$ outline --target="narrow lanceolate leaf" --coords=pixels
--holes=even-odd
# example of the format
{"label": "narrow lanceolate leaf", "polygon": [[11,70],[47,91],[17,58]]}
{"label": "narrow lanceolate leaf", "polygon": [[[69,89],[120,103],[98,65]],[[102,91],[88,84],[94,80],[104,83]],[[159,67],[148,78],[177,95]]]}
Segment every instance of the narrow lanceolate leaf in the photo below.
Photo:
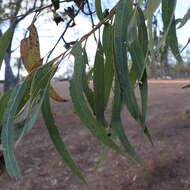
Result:
{"label": "narrow lanceolate leaf", "polygon": [[190,84],[183,86],[182,89],[189,88],[190,88]]}
{"label": "narrow lanceolate leaf", "polygon": [[[116,12],[114,27],[114,47],[115,65],[120,86],[123,97],[129,111],[134,119],[140,124],[142,128],[144,133],[149,137],[148,130],[145,124],[145,118],[146,114],[141,112],[137,103],[137,102],[134,90],[134,83],[135,78],[141,80],[144,70],[146,64],[145,59],[146,61],[146,55],[144,55],[148,50],[142,48],[147,48],[147,41],[144,40],[147,39],[147,35],[145,38],[137,38],[141,35],[140,32],[147,34],[144,30],[145,23],[143,18],[143,22],[138,18],[140,15],[138,9],[133,12],[132,3],[131,1],[126,1],[122,0],[119,2],[118,9],[119,11]],[[127,61],[127,46],[130,53],[133,63],[132,68],[130,74]],[[147,94],[142,94],[145,96]]]}
{"label": "narrow lanceolate leaf", "polygon": [[100,154],[99,155],[99,159],[96,164],[94,168],[94,170],[96,170],[100,168],[102,168],[100,167],[104,164],[108,157],[108,155],[110,148],[108,148],[108,147],[104,145],[101,150]]}
{"label": "narrow lanceolate leaf", "polygon": [[0,70],[1,68],[2,62],[4,58],[6,51],[12,38],[13,34],[12,30],[10,28],[1,36],[0,37]]}
{"label": "narrow lanceolate leaf", "polygon": [[92,110],[95,115],[94,97],[94,93],[93,91],[89,86],[89,82],[88,78],[86,74],[86,65],[88,65],[88,59],[87,54],[85,49],[83,49],[83,53],[82,58],[83,56],[83,61],[84,67],[82,72],[83,76],[82,75],[83,86],[83,90],[85,95]]}
{"label": "narrow lanceolate leaf", "polygon": [[[45,65],[33,73],[31,77],[32,77],[31,80],[32,80],[29,84],[30,87],[29,92],[30,97],[28,97],[28,101],[26,105],[26,108],[21,111],[27,114],[22,122],[23,124],[16,128],[15,129],[14,131],[15,135],[14,135],[17,140],[17,142],[16,143],[17,145],[24,135],[26,133],[31,130],[35,123],[40,113],[41,108],[43,100],[45,96],[46,91],[49,86],[50,81],[55,73],[57,69],[54,65],[49,65],[47,64]],[[45,71],[45,75],[44,73]]]}
{"label": "narrow lanceolate leaf", "polygon": [[30,75],[29,74],[27,78],[32,80],[31,84],[30,93],[32,97],[36,97],[41,89],[44,89],[52,76],[56,71],[57,69],[56,65],[53,65],[53,63],[49,64],[46,64],[42,67],[41,67]]}
{"label": "narrow lanceolate leaf", "polygon": [[122,93],[124,94],[124,100],[127,106],[129,111],[135,120],[139,121],[141,117],[141,116],[133,88],[130,80],[128,64],[127,57],[127,44],[129,39],[128,38],[127,31],[128,33],[128,27],[132,16],[133,6],[133,1],[127,0],[120,0],[116,12],[114,27],[114,61],[119,81]]}
{"label": "narrow lanceolate leaf", "polygon": [[138,15],[138,11],[139,10],[135,9],[133,15],[133,16],[130,22],[127,35],[128,35],[128,39],[129,38],[127,43],[129,52],[131,56],[132,61],[134,65],[134,68],[137,74],[138,80],[140,80],[144,69],[145,62],[145,58],[143,50],[143,46],[142,48],[139,40],[138,37],[137,19]]}
{"label": "narrow lanceolate leaf", "polygon": [[49,97],[49,93],[47,92],[45,96],[44,101],[42,107],[42,112],[44,120],[48,130],[49,134],[56,149],[72,172],[76,174],[82,181],[86,183],[86,181],[82,174],[81,173],[79,169],[76,165],[74,161],[70,155],[64,144],[62,140],[59,132],[55,123],[55,121],[53,117],[50,105]]}
{"label": "narrow lanceolate leaf", "polygon": [[120,115],[121,114],[122,100],[122,95],[119,84],[119,82],[116,78],[115,82],[114,97],[113,103],[112,114],[111,125],[115,131],[126,151],[132,159],[140,163],[142,162],[142,161],[131,145],[126,135],[125,136],[125,131],[124,131]]}
{"label": "narrow lanceolate leaf", "polygon": [[146,2],[147,7],[145,11],[145,15],[148,19],[148,17],[152,17],[154,12],[157,10],[161,2],[161,0],[154,0],[156,1],[151,0],[147,0],[147,4]]}
{"label": "narrow lanceolate leaf", "polygon": [[100,42],[99,40],[97,50],[95,57],[94,69],[93,78],[94,96],[95,113],[96,115],[97,120],[104,124],[104,89],[105,91],[104,82],[104,65],[103,50],[102,46]]}
{"label": "narrow lanceolate leaf", "polygon": [[2,131],[1,137],[3,149],[4,158],[5,160],[6,168],[10,176],[15,177],[18,179],[22,177],[21,174],[20,170],[15,159],[14,152],[13,132],[13,122],[15,114],[25,92],[27,84],[27,81],[25,81],[25,82],[19,85],[14,89],[12,93],[8,104],[5,111]]}
{"label": "narrow lanceolate leaf", "polygon": [[142,121],[145,125],[147,112],[148,98],[148,82],[146,69],[145,68],[141,81],[139,82],[139,86],[141,97],[141,101],[142,105],[141,103],[142,115]]}
{"label": "narrow lanceolate leaf", "polygon": [[109,98],[112,85],[114,74],[114,67],[113,46],[113,28],[111,24],[106,24],[104,25],[103,36],[103,48],[105,55],[105,60],[104,77],[104,84],[105,88],[104,95],[104,101],[105,109],[108,103]]}
{"label": "narrow lanceolate leaf", "polygon": [[99,20],[102,21],[104,18],[103,12],[102,11],[101,0],[95,0],[95,4],[96,12],[97,15]]}
{"label": "narrow lanceolate leaf", "polygon": [[152,59],[153,62],[155,62],[156,57],[155,59],[154,46],[154,36],[152,28],[153,22],[153,17],[154,13],[159,6],[161,2],[161,0],[151,1],[153,0],[148,0],[147,3],[147,7],[145,11],[145,16],[147,20],[147,26],[149,38],[149,42],[148,44]]}
{"label": "narrow lanceolate leaf", "polygon": [[145,60],[148,52],[148,35],[147,28],[145,22],[146,22],[145,19],[144,15],[141,9],[137,7],[138,15],[137,13],[137,18],[138,34],[138,38],[144,55]]}
{"label": "narrow lanceolate leaf", "polygon": [[180,22],[181,22],[178,28],[180,28],[184,26],[190,18],[190,6],[187,12],[181,20],[180,18]]}
{"label": "narrow lanceolate leaf", "polygon": [[[148,45],[148,33],[146,28],[145,19],[144,15],[141,9],[139,8],[137,8],[138,13],[137,16],[138,35],[139,43],[140,48],[141,46],[143,56],[143,60],[141,60],[143,63],[143,67],[140,74],[141,74],[139,80],[140,78],[139,89],[140,87],[141,98],[142,120],[142,124],[143,122],[145,126],[146,118],[147,109],[148,99],[148,88],[146,67],[147,63]],[[136,65],[135,62],[134,65]]]}
{"label": "narrow lanceolate leaf", "polygon": [[31,130],[35,123],[39,115],[40,115],[41,107],[43,99],[42,97],[40,101],[36,106],[35,104],[34,108],[31,108],[30,112],[32,113],[30,117],[29,115],[29,118],[25,121],[23,125],[18,126],[14,128],[14,136],[17,141],[16,140],[16,145],[20,142],[25,133],[29,132]]}
{"label": "narrow lanceolate leaf", "polygon": [[145,131],[143,131],[144,133],[148,138],[151,144],[153,145],[153,141],[151,137],[150,133],[146,124],[146,119],[148,107],[148,80],[146,68],[145,67],[140,83],[139,81],[139,86],[141,98],[141,104],[142,118],[141,122],[142,122],[143,129]]}
{"label": "narrow lanceolate leaf", "polygon": [[118,145],[117,145],[108,137],[105,129],[100,122],[97,121],[90,110],[83,93],[82,82],[82,72],[84,68],[82,57],[82,49],[81,44],[76,44],[73,48],[71,53],[73,54],[75,58],[74,73],[72,80],[70,82],[70,92],[72,99],[75,111],[81,120],[85,125],[97,139],[101,142],[114,150],[118,153],[122,155],[123,155],[123,153],[120,149]]}
{"label": "narrow lanceolate leaf", "polygon": [[5,111],[11,95],[12,93],[12,89],[8,90],[10,91],[5,92],[5,94],[0,97],[0,124],[2,124],[3,120],[3,116]]}
{"label": "narrow lanceolate leaf", "polygon": [[55,10],[59,9],[60,5],[59,3],[61,2],[58,0],[51,0]]}
{"label": "narrow lanceolate leaf", "polygon": [[[175,14],[176,0],[162,0],[162,17],[164,25],[164,30],[166,33],[168,29],[168,32],[167,37],[166,39],[170,47],[172,52],[178,61],[179,62],[183,62],[183,60],[180,54],[179,47],[178,48],[178,43],[176,31],[176,27]],[[169,27],[169,31],[168,28],[168,26]]]}

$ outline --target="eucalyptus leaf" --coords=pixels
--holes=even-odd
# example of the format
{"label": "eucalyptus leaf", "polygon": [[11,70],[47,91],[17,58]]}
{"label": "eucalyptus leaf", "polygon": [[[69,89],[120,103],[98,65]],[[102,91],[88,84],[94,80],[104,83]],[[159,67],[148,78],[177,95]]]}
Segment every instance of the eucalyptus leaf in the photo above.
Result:
{"label": "eucalyptus leaf", "polygon": [[117,8],[116,13],[114,25],[114,61],[120,86],[124,96],[124,101],[126,104],[128,109],[132,116],[135,120],[140,121],[141,117],[141,114],[138,106],[133,87],[132,86],[130,79],[127,57],[127,52],[128,34],[127,36],[128,28],[129,24],[132,17],[133,11],[133,2],[131,1],[120,0],[120,1]]}
{"label": "eucalyptus leaf", "polygon": [[150,18],[154,15],[153,14],[158,8],[161,3],[161,0],[153,0],[155,1],[151,0],[147,0],[145,14],[146,18]]}
{"label": "eucalyptus leaf", "polygon": [[190,88],[190,84],[183,86],[182,89],[189,88]]}
{"label": "eucalyptus leaf", "polygon": [[93,90],[89,87],[89,81],[90,81],[87,76],[86,71],[86,65],[88,65],[88,59],[87,54],[85,49],[83,49],[83,53],[82,58],[83,56],[83,61],[84,67],[82,72],[83,76],[82,77],[83,81],[82,79],[83,83],[83,90],[86,97],[90,106],[93,111],[93,113],[95,113],[94,98],[94,94]]}
{"label": "eucalyptus leaf", "polygon": [[9,101],[12,91],[12,89],[9,90],[3,94],[0,98],[0,121],[1,125],[3,121],[3,116],[7,106],[7,104]]}
{"label": "eucalyptus leaf", "polygon": [[190,18],[190,6],[187,12],[181,20],[180,18],[180,22],[181,22],[178,28],[178,29],[184,26]]}
{"label": "eucalyptus leaf", "polygon": [[[182,63],[183,61],[182,57],[181,57],[178,45],[178,41],[176,31],[175,13],[175,10],[177,1],[175,0],[162,0],[162,18],[164,25],[164,30],[165,32],[169,29],[166,40],[167,41],[169,46],[170,46],[172,52],[178,61],[178,62]],[[172,21],[171,24],[170,26],[170,21]]]}
{"label": "eucalyptus leaf", "polygon": [[75,58],[74,71],[73,77],[71,81],[70,82],[70,92],[75,111],[75,112],[79,117],[81,120],[94,136],[101,142],[114,150],[118,153],[122,155],[124,155],[124,154],[121,150],[118,145],[117,145],[108,137],[105,129],[100,122],[97,121],[94,117],[89,108],[89,106],[86,101],[83,93],[82,82],[82,72],[84,69],[84,67],[82,59],[82,48],[80,43],[77,43],[73,48],[71,53],[73,54]]}
{"label": "eucalyptus leaf", "polygon": [[96,13],[100,21],[102,21],[104,18],[103,12],[102,11],[101,0],[95,0],[95,3]]}
{"label": "eucalyptus leaf", "polygon": [[0,70],[1,68],[2,62],[4,58],[6,51],[9,45],[11,40],[12,40],[13,32],[11,28],[9,28],[0,38]]}
{"label": "eucalyptus leaf", "polygon": [[103,48],[105,55],[105,59],[104,76],[104,89],[105,87],[104,96],[104,103],[105,109],[107,105],[109,100],[111,89],[113,81],[114,75],[114,64],[113,47],[113,26],[110,24],[105,24],[104,27],[102,40],[103,42]]}
{"label": "eucalyptus leaf", "polygon": [[86,181],[82,174],[81,173],[79,169],[76,165],[74,161],[70,155],[64,144],[62,140],[59,132],[55,123],[55,121],[53,117],[50,105],[49,96],[48,90],[47,93],[46,93],[42,107],[42,112],[44,120],[48,130],[50,136],[55,147],[67,165],[71,170],[75,174],[84,182],[86,183]]}
{"label": "eucalyptus leaf", "polygon": [[138,162],[138,163],[142,163],[142,161],[141,159],[135,151],[131,144],[130,143],[126,135],[125,136],[125,131],[124,131],[122,123],[120,113],[121,115],[122,101],[122,95],[118,79],[116,78],[115,82],[114,97],[113,103],[112,114],[111,125],[115,131],[115,132],[119,138],[127,153],[129,154],[130,158]]}
{"label": "eucalyptus leaf", "polygon": [[3,149],[3,153],[5,161],[6,169],[10,176],[15,177],[19,180],[22,176],[19,168],[16,161],[14,154],[14,150],[13,131],[14,133],[13,124],[14,117],[16,113],[16,112],[21,100],[24,95],[27,85],[27,81],[28,83],[27,79],[26,81],[16,87],[13,91],[11,95],[7,106],[4,115],[2,132],[1,133],[1,137]]}
{"label": "eucalyptus leaf", "polygon": [[105,91],[104,78],[104,61],[103,52],[103,48],[100,42],[100,41],[98,42],[97,51],[95,57],[94,69],[93,78],[94,96],[95,113],[96,115],[97,120],[103,124],[104,126],[104,95]]}

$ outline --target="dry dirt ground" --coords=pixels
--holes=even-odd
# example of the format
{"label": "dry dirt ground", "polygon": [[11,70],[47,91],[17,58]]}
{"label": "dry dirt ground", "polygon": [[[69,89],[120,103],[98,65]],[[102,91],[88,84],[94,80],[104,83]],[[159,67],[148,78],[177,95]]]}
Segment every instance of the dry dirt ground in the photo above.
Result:
{"label": "dry dirt ground", "polygon": [[[190,109],[190,89],[182,90],[181,87],[190,81],[149,81],[149,104],[148,125],[154,141],[154,147],[151,146],[141,133],[137,124],[129,115],[125,109],[122,116],[127,134],[131,142],[142,157],[145,162],[143,166],[138,166],[111,151],[106,162],[98,169],[94,171],[98,159],[101,146],[94,137],[91,136],[88,131],[80,121],[74,114],[71,102],[60,104],[53,102],[53,109],[61,134],[71,153],[85,175],[89,183],[88,185],[83,184],[78,178],[69,171],[54,148],[51,142],[43,122],[40,117],[35,126],[30,133],[26,135],[16,150],[16,156],[24,177],[21,181],[17,181],[11,178],[5,173],[0,176],[0,190],[190,190],[190,119],[185,115]],[[56,84],[60,91],[60,93],[64,93],[67,98],[69,98],[68,85],[67,81]]]}

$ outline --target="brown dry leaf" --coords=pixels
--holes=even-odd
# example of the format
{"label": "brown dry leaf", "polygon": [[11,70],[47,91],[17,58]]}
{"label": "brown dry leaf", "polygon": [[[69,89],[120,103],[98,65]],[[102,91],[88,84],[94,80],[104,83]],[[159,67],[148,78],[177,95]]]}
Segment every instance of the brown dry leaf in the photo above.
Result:
{"label": "brown dry leaf", "polygon": [[29,27],[28,29],[30,33],[28,38],[26,38],[21,41],[21,45],[20,48],[21,54],[23,61],[23,63],[25,67],[28,72],[29,73],[35,69],[41,66],[42,64],[42,60],[40,56],[40,52],[39,39],[37,31],[35,25],[32,23]]}
{"label": "brown dry leaf", "polygon": [[60,102],[65,102],[69,101],[59,96],[53,87],[51,87],[50,90],[50,94],[51,98],[52,98],[57,101]]}
{"label": "brown dry leaf", "polygon": [[[31,73],[42,65],[43,61],[41,58],[40,54],[40,50],[39,39],[36,27],[35,26],[33,22],[29,27],[28,29],[30,33],[28,38],[21,40],[20,49],[20,51],[24,66],[29,74]],[[50,92],[50,96],[55,100],[60,102],[64,102],[68,100],[66,100],[58,95],[56,91],[55,91],[53,87],[51,87]]]}

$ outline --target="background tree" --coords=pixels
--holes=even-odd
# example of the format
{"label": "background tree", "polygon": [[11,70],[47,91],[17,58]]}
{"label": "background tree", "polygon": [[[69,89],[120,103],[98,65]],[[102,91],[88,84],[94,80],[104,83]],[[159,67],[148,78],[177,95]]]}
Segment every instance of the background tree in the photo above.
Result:
{"label": "background tree", "polygon": [[[18,78],[14,76],[13,71],[11,65],[11,55],[14,50],[12,50],[12,44],[14,33],[19,22],[24,19],[24,18],[38,7],[42,7],[46,1],[42,0],[27,1],[19,0],[11,1],[13,0],[7,1],[8,0],[4,1],[2,0],[0,4],[0,10],[1,16],[0,18],[1,20],[5,18],[9,17],[11,18],[7,21],[9,25],[9,27],[13,32],[11,39],[4,58],[5,64],[5,76],[4,87],[4,91],[6,91],[10,88],[11,88],[15,87],[18,81]],[[0,36],[2,36],[2,31],[0,27]],[[21,15],[20,17],[16,17],[19,15]]]}

